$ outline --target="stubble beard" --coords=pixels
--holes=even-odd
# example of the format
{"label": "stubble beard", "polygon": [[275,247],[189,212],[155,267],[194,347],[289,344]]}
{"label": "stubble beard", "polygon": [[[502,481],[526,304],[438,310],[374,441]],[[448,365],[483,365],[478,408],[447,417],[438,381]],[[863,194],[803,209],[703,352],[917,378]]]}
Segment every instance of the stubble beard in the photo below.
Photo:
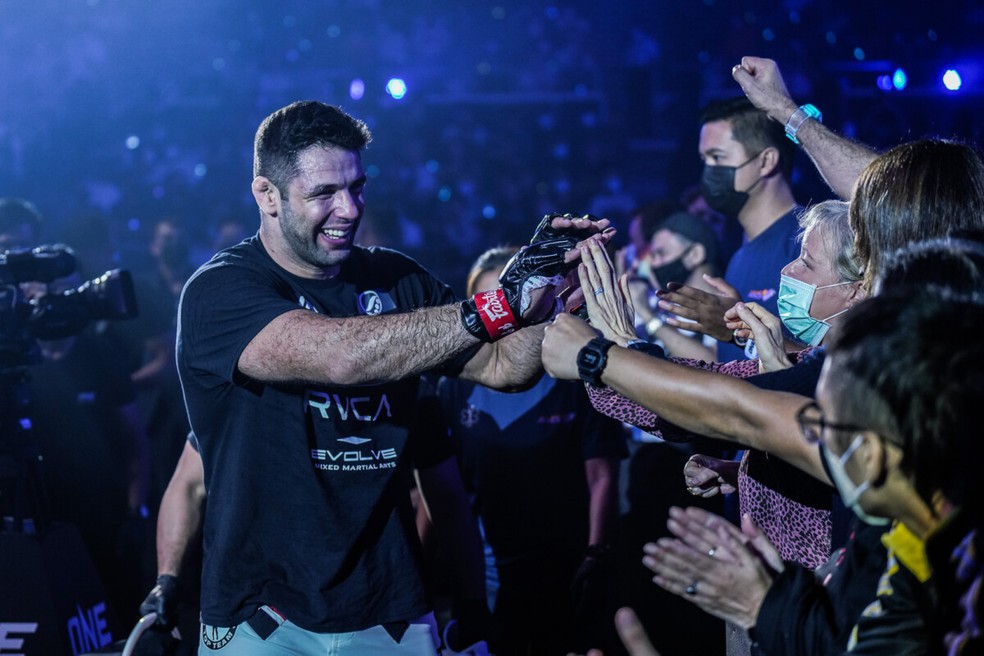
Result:
{"label": "stubble beard", "polygon": [[351,254],[351,248],[339,251],[326,251],[319,247],[318,243],[320,231],[312,236],[305,228],[303,224],[292,211],[288,202],[283,202],[282,211],[278,220],[285,241],[295,258],[307,264],[320,268],[328,268],[340,265]]}

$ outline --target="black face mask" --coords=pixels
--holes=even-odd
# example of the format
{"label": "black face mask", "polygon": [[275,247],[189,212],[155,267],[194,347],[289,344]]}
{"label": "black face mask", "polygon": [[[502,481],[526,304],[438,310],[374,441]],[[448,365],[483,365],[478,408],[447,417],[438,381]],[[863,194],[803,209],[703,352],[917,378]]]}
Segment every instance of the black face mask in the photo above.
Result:
{"label": "black face mask", "polygon": [[682,261],[691,248],[689,246],[679,257],[658,267],[654,267],[650,270],[658,282],[661,288],[665,289],[668,283],[672,282],[685,283],[690,275],[690,271]]}
{"label": "black face mask", "polygon": [[700,182],[700,190],[709,207],[729,217],[736,217],[747,202],[749,197],[749,193],[735,190],[735,178],[737,170],[754,160],[759,155],[757,154],[738,166],[719,166],[705,165]]}

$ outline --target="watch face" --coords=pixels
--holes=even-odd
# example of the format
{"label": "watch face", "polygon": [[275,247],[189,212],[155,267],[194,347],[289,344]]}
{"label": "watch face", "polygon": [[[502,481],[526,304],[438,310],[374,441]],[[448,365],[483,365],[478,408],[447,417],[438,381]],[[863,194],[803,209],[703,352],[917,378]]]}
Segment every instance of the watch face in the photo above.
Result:
{"label": "watch face", "polygon": [[599,361],[599,354],[595,352],[591,351],[586,351],[582,360],[584,365],[588,367],[592,367],[596,366]]}

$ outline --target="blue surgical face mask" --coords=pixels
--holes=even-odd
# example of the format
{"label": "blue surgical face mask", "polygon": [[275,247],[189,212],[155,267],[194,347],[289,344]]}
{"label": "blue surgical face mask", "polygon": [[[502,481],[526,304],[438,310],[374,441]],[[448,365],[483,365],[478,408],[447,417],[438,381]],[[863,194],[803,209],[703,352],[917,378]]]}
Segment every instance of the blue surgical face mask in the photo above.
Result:
{"label": "blue surgical face mask", "polygon": [[782,274],[777,301],[779,316],[783,324],[796,339],[811,346],[816,346],[820,344],[830,327],[828,321],[846,312],[848,307],[824,319],[817,319],[808,314],[817,290],[845,285],[854,284],[850,281],[821,286],[812,285]]}
{"label": "blue surgical face mask", "polygon": [[863,443],[863,436],[858,434],[847,449],[839,458],[830,452],[822,441],[819,445],[822,455],[826,463],[833,482],[845,505],[853,511],[860,519],[869,524],[879,526],[889,524],[889,518],[872,516],[866,513],[859,504],[859,500],[862,495],[870,486],[868,481],[864,481],[861,485],[855,485],[847,473],[845,467],[846,463]]}

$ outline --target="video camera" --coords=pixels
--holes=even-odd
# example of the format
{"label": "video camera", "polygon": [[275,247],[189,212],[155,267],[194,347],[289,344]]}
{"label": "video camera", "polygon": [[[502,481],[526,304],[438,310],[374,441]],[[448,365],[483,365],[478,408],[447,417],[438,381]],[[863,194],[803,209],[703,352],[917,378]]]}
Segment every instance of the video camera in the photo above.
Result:
{"label": "video camera", "polygon": [[75,288],[58,293],[47,293],[31,299],[26,299],[21,283],[47,283],[75,272],[76,261],[72,249],[60,243],[29,249],[17,249],[0,253],[0,373],[40,362],[40,351],[35,340],[61,339],[79,333],[89,321],[126,319],[138,315],[132,279],[128,271],[119,269],[111,270]]}

